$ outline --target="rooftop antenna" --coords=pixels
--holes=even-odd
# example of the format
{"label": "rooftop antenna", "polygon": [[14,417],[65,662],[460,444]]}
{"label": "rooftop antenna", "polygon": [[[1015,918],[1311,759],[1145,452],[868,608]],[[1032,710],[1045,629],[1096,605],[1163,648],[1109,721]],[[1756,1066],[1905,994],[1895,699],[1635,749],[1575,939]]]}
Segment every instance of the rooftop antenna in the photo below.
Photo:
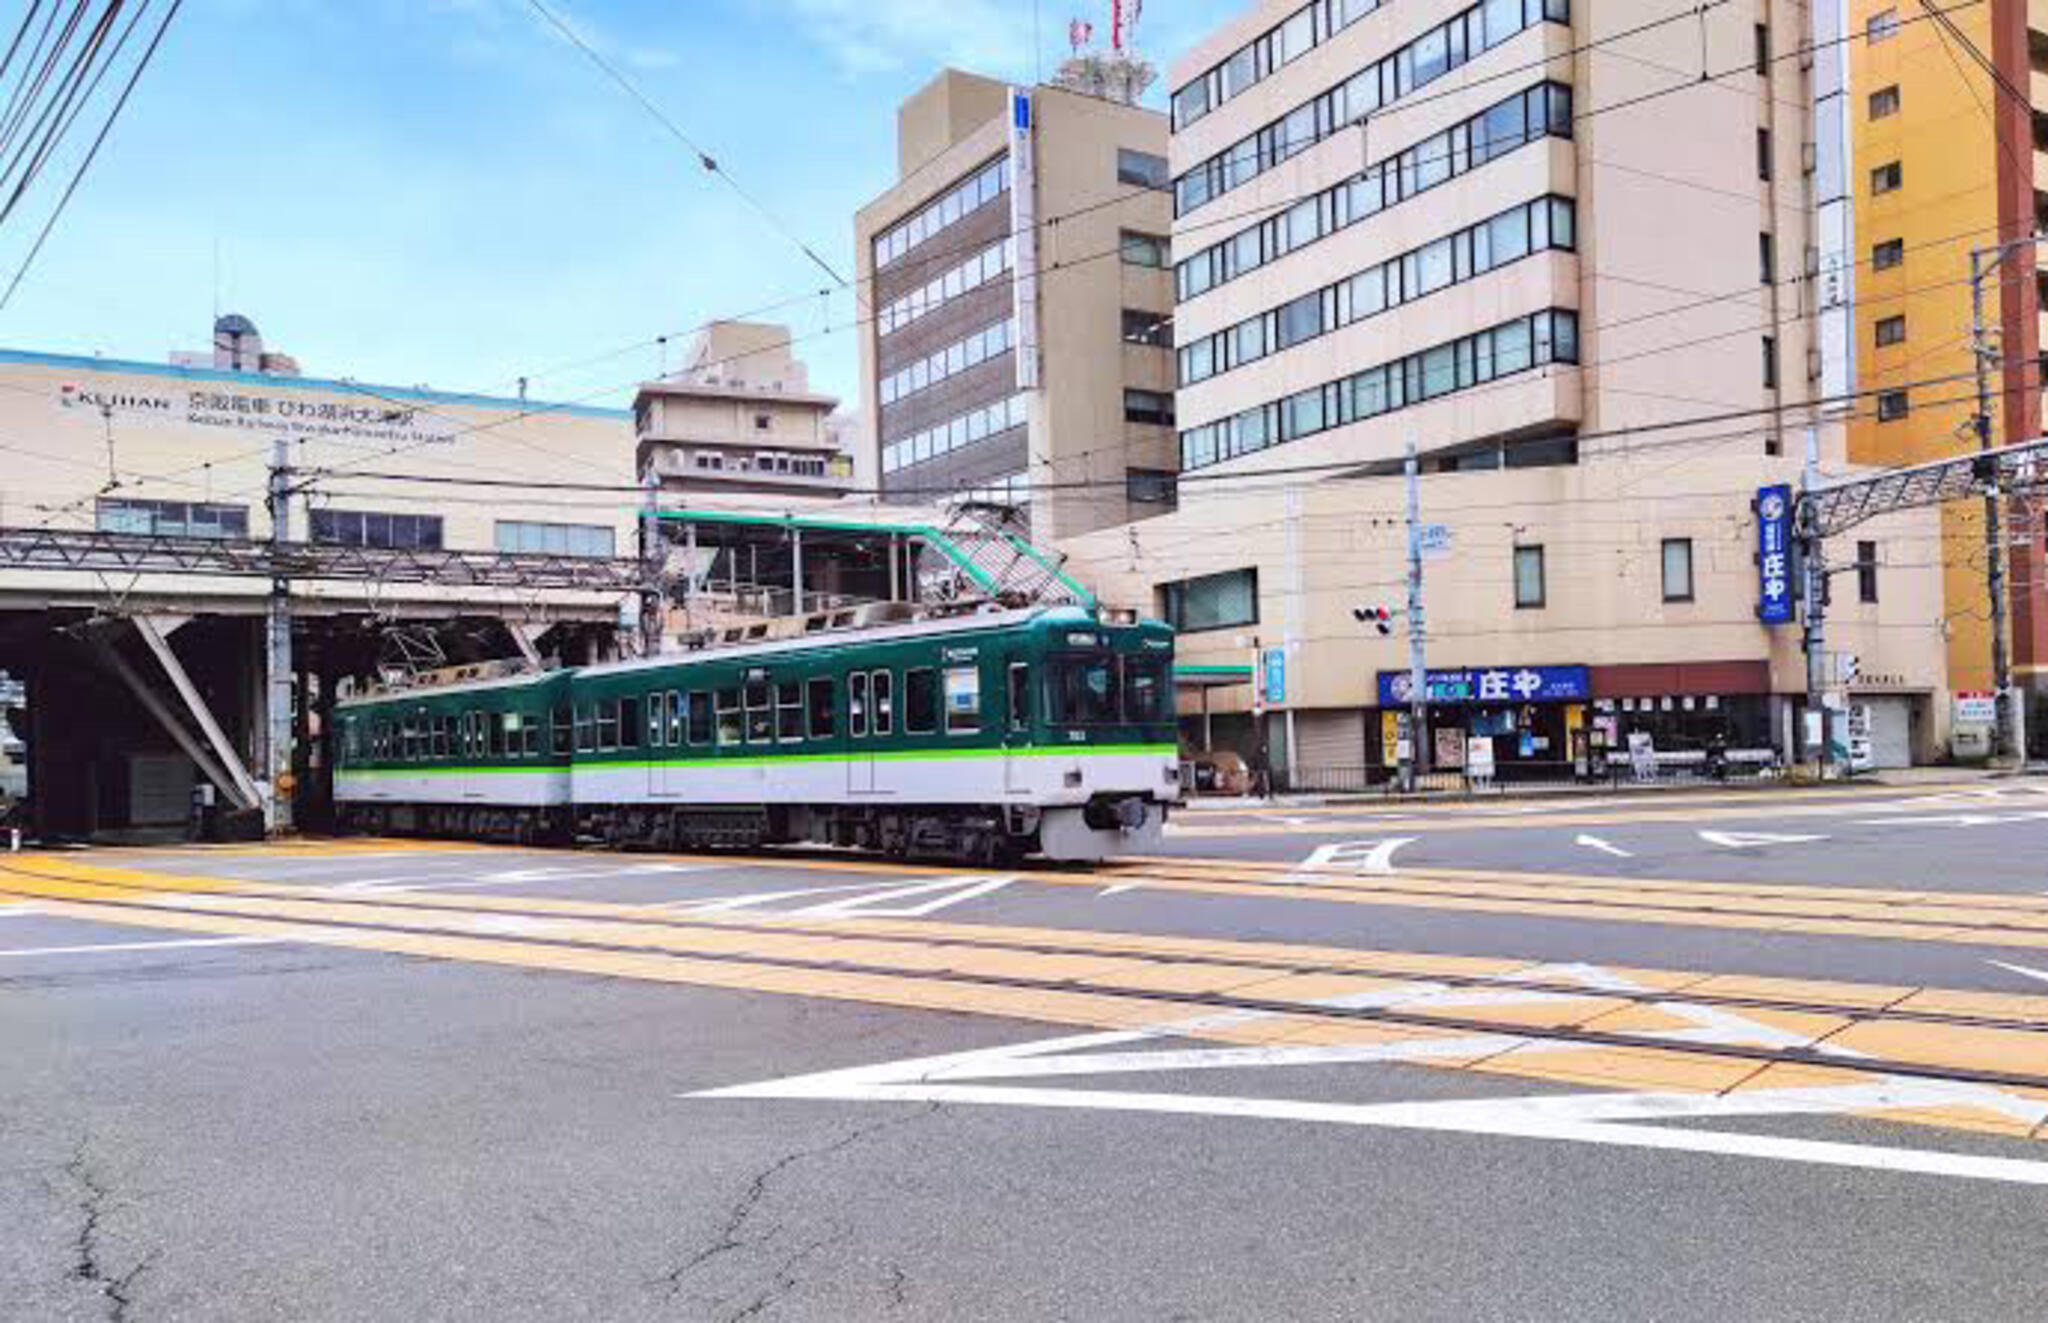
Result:
{"label": "rooftop antenna", "polygon": [[1076,16],[1070,21],[1068,35],[1071,54],[1077,58],[1081,56],[1093,38],[1093,24]]}
{"label": "rooftop antenna", "polygon": [[1077,17],[1069,25],[1069,40],[1072,52],[1054,79],[1054,86],[1126,105],[1136,105],[1146,88],[1156,79],[1156,69],[1136,54],[1136,30],[1142,10],[1142,0],[1111,0],[1111,47],[1106,53],[1088,48],[1094,34],[1093,24]]}
{"label": "rooftop antenna", "polygon": [[1112,53],[1121,56],[1128,56],[1135,50],[1137,28],[1142,14],[1143,0],[1112,0]]}

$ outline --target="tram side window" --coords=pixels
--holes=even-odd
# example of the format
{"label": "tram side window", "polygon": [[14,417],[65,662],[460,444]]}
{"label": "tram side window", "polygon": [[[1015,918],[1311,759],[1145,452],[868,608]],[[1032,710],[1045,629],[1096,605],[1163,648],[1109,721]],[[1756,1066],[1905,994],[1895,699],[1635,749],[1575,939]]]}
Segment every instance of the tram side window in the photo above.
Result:
{"label": "tram side window", "polygon": [[944,677],[944,701],[946,730],[948,734],[966,734],[978,732],[980,728],[981,692],[979,668],[975,665],[947,668]]}
{"label": "tram side window", "polygon": [[776,684],[776,713],[777,739],[782,742],[795,742],[803,739],[804,729],[803,693],[801,683],[794,681],[783,681]]}
{"label": "tram side window", "polygon": [[505,755],[506,741],[506,718],[504,713],[494,711],[488,715],[488,754],[493,757],[501,757]]}
{"label": "tram side window", "polygon": [[619,700],[620,712],[619,747],[626,749],[637,749],[640,745],[640,714],[641,702],[638,696],[626,696]]}
{"label": "tram side window", "polygon": [[530,757],[538,756],[540,752],[540,729],[542,717],[535,713],[526,713],[521,716],[521,740],[523,755]]}
{"label": "tram side window", "polygon": [[774,735],[774,718],[772,706],[772,688],[766,680],[748,682],[745,687],[745,733],[747,743],[771,743]]}
{"label": "tram side window", "polygon": [[619,716],[617,700],[602,700],[597,704],[595,717],[597,748],[601,751],[609,751],[618,748],[618,728]]}
{"label": "tram side window", "polygon": [[449,721],[446,715],[431,718],[431,751],[434,758],[445,758],[449,756],[451,747]]}
{"label": "tram side window", "polygon": [[597,746],[597,724],[594,706],[579,703],[576,709],[576,751],[585,753],[594,752]]}
{"label": "tram side window", "polygon": [[812,678],[808,683],[808,736],[815,740],[831,739],[835,732],[836,684],[831,677]]}
{"label": "tram side window", "polygon": [[573,727],[571,709],[568,705],[557,705],[552,712],[552,744],[553,752],[558,755],[566,755],[572,751],[572,735]]}
{"label": "tram side window", "polygon": [[893,730],[893,674],[886,670],[878,670],[871,673],[871,683],[873,707],[872,718],[872,727],[875,736],[888,736]]}
{"label": "tram side window", "polygon": [[714,728],[712,695],[707,691],[693,691],[688,694],[688,742],[695,747],[711,743]]}
{"label": "tram side window", "polygon": [[1163,657],[1128,657],[1124,664],[1123,701],[1126,721],[1137,724],[1156,724],[1172,720],[1171,692],[1167,677],[1167,663]]}
{"label": "tram side window", "polygon": [[868,732],[869,678],[867,674],[856,672],[848,676],[849,706],[849,734],[854,737],[865,737]]}
{"label": "tram side window", "polygon": [[685,712],[683,695],[676,691],[668,691],[666,698],[666,708],[665,719],[667,727],[667,742],[672,747],[682,747],[685,742]]}
{"label": "tram side window", "polygon": [[937,729],[938,697],[937,672],[930,668],[909,668],[904,673],[903,727],[906,733],[914,734],[931,733]]}
{"label": "tram side window", "polygon": [[667,705],[662,692],[656,691],[646,695],[647,741],[649,748],[660,748],[666,746],[667,716]]}
{"label": "tram side window", "polygon": [[1008,672],[1008,715],[1009,729],[1013,731],[1024,731],[1029,729],[1031,722],[1031,669],[1029,663],[1011,663]]}
{"label": "tram side window", "polygon": [[721,747],[742,744],[744,729],[744,718],[741,706],[741,692],[736,688],[725,688],[717,691],[717,742]]}

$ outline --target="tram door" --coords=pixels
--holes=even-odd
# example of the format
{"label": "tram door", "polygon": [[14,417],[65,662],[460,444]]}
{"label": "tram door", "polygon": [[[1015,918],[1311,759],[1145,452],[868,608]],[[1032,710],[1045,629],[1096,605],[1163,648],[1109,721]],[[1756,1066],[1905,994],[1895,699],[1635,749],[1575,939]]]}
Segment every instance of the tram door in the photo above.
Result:
{"label": "tram door", "polygon": [[866,672],[850,672],[846,678],[847,705],[846,788],[850,795],[872,794],[875,789],[872,719],[875,715],[870,674]]}
{"label": "tram door", "polygon": [[1031,735],[1033,725],[1031,669],[1029,662],[1011,662],[1007,670],[1006,701],[1004,715],[1004,788],[1006,795],[1024,795],[1030,791],[1029,779]]}

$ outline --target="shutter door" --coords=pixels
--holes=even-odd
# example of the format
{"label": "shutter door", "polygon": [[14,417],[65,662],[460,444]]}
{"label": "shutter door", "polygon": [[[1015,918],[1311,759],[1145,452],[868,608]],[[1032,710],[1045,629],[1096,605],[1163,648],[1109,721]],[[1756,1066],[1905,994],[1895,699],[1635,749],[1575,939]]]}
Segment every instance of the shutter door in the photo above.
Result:
{"label": "shutter door", "polygon": [[1366,715],[1361,709],[1298,711],[1296,715],[1296,736],[1298,747],[1292,767],[1311,781],[1325,777],[1357,779],[1367,762],[1366,739]]}

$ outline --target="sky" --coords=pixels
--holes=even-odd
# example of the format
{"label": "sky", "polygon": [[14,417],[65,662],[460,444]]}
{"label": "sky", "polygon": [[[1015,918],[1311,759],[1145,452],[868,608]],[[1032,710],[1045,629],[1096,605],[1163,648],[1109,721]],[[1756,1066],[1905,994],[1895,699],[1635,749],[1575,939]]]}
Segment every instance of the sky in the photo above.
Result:
{"label": "sky", "polygon": [[[853,301],[779,233],[533,11],[527,0],[188,0],[127,110],[0,322],[0,347],[158,361],[174,349],[205,349],[215,309],[244,313],[309,375],[507,395],[524,375],[533,398],[623,405],[636,382],[677,364],[691,329],[712,318],[758,314],[790,324],[815,385],[854,405],[858,394]],[[853,213],[895,179],[895,107],[946,63],[1025,82],[1066,54],[1067,20],[1079,13],[1107,34],[1107,0],[1020,0],[545,0],[777,219],[850,279]],[[1149,0],[1141,51],[1160,65],[1250,0]],[[48,170],[30,206],[0,230],[0,270],[11,277],[72,169],[68,159]],[[0,11],[10,30],[23,0]]]}

